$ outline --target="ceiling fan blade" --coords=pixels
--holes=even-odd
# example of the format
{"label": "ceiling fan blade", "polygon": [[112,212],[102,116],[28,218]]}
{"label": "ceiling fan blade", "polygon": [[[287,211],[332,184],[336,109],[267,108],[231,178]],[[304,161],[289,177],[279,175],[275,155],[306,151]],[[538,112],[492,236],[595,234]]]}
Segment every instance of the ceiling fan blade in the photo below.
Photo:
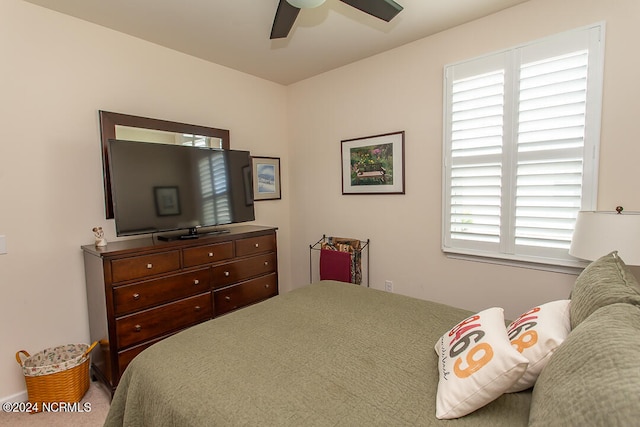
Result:
{"label": "ceiling fan blade", "polygon": [[299,8],[291,5],[285,0],[280,0],[278,6],[273,23],[270,39],[286,38],[294,24],[300,10]]}
{"label": "ceiling fan blade", "polygon": [[400,12],[404,9],[402,6],[392,0],[340,0],[343,2],[368,14],[388,22],[396,16]]}

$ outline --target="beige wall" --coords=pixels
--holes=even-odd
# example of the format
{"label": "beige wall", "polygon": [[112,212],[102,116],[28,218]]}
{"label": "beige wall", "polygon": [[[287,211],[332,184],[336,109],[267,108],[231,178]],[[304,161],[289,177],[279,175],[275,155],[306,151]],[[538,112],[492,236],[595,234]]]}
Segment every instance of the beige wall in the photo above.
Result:
{"label": "beige wall", "polygon": [[[282,86],[197,59],[17,0],[3,0],[0,4],[0,52],[2,59],[0,70],[0,197],[0,235],[7,235],[8,254],[0,256],[0,400],[21,392],[25,387],[21,371],[12,357],[20,348],[34,353],[44,348],[65,343],[88,342],[88,332],[81,245],[93,243],[92,226],[103,225],[108,240],[115,239],[113,220],[105,220],[103,206],[102,171],[97,113],[98,109],[230,129],[232,148],[247,149],[256,155],[282,157],[282,172],[287,173],[288,155],[286,148],[286,88]],[[280,201],[264,201],[256,204],[257,223],[278,226],[281,288],[290,288],[289,223],[289,189],[285,180],[282,191],[286,198]]]}
{"label": "beige wall", "polygon": [[[251,150],[254,155],[282,157],[283,200],[257,203],[258,223],[279,226],[281,290],[286,291],[309,281],[308,245],[324,234],[371,238],[371,287],[381,289],[385,279],[394,280],[395,292],[476,309],[499,304],[511,318],[536,303],[566,297],[576,276],[448,259],[440,252],[442,112],[442,68],[446,64],[601,20],[607,22],[607,41],[599,207],[607,210],[620,203],[628,210],[640,210],[636,185],[640,177],[636,162],[635,136],[640,134],[640,121],[636,119],[640,87],[635,78],[640,59],[633,52],[633,44],[640,36],[638,0],[533,0],[503,12],[285,88],[281,86],[202,61],[17,0],[0,2],[0,38],[2,101],[0,105],[0,234],[7,235],[8,254],[0,256],[0,400],[24,391],[24,383],[13,353],[22,348],[32,351],[67,342],[86,342],[88,335],[83,266],[79,245],[92,243],[92,226],[105,226],[108,239],[114,239],[113,221],[104,220],[97,110],[107,110],[230,129],[232,146]],[[406,195],[341,196],[340,183],[340,140],[402,130],[406,132]]]}
{"label": "beige wall", "polygon": [[[640,121],[636,117],[639,111],[640,87],[636,76],[640,60],[633,50],[634,41],[640,39],[640,3],[636,0],[531,0],[521,5],[288,87],[291,166],[293,283],[305,283],[308,279],[308,255],[303,249],[306,242],[314,242],[323,234],[371,239],[371,286],[383,290],[384,280],[393,280],[395,292],[426,299],[431,299],[475,310],[495,305],[504,307],[507,316],[512,318],[536,304],[568,296],[575,275],[449,259],[441,251],[441,188],[443,69],[444,65],[596,22],[606,21],[606,53],[599,196],[599,208],[611,210],[619,204],[630,210],[640,210],[640,199],[637,188],[640,177],[636,136],[640,134]],[[406,195],[341,196],[340,140],[399,131],[406,131]]]}

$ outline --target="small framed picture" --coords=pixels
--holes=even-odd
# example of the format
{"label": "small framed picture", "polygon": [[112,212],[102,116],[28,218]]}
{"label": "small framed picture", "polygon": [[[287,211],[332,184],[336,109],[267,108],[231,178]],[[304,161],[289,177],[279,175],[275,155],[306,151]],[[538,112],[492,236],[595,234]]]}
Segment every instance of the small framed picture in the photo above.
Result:
{"label": "small framed picture", "polygon": [[342,177],[342,194],[405,194],[404,173],[404,131],[361,138],[350,139],[341,141]]}
{"label": "small framed picture", "polygon": [[166,187],[154,187],[154,191],[156,210],[157,216],[173,216],[181,214],[178,186],[168,186]]}
{"label": "small framed picture", "polygon": [[252,157],[253,173],[253,198],[255,201],[281,199],[280,174],[280,158],[272,157]]}

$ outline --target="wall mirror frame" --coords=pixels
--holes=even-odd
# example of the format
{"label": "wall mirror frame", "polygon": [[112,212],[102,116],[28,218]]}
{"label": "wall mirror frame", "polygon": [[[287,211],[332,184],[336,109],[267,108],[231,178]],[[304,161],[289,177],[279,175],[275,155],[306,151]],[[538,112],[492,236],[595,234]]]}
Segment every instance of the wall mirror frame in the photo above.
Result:
{"label": "wall mirror frame", "polygon": [[105,214],[107,219],[114,219],[113,201],[111,191],[111,183],[109,171],[108,142],[111,139],[116,139],[116,126],[121,126],[170,132],[181,134],[189,134],[205,136],[220,139],[222,149],[230,149],[230,134],[229,130],[208,127],[143,117],[105,111],[100,110],[99,114],[103,169],[103,177],[105,201]]}

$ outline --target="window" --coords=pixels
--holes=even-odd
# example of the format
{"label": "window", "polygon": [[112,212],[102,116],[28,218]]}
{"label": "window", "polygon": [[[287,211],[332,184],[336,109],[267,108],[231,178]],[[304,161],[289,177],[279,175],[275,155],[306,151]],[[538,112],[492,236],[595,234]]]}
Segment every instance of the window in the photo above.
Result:
{"label": "window", "polygon": [[444,96],[444,142],[443,251],[451,253],[557,265],[576,265],[568,250],[578,210],[595,209],[596,202],[604,37],[604,24],[598,24],[530,43],[497,53],[445,67]]}
{"label": "window", "polygon": [[202,198],[202,206],[201,206],[203,222],[213,224],[223,224],[231,222],[231,209],[229,189],[229,181],[227,175],[226,157],[222,155],[217,155],[200,160],[198,165],[200,178],[200,183]]}
{"label": "window", "polygon": [[[178,142],[182,145],[198,147],[214,147],[211,144],[212,140],[217,141],[217,139],[205,136],[192,134],[187,134],[183,133],[183,134],[176,135],[176,138],[179,138],[180,142]],[[219,148],[218,146],[213,148]]]}

